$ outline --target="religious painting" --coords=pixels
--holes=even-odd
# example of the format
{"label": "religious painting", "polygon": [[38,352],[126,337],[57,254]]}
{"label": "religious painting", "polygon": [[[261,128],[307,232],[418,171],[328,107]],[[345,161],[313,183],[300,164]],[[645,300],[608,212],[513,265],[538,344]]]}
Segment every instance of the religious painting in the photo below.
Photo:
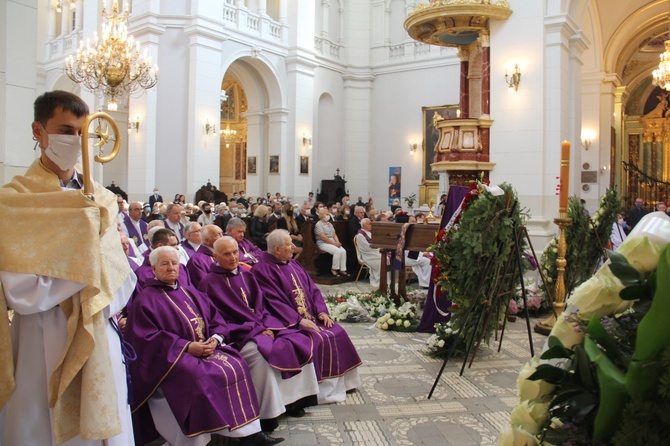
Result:
{"label": "religious painting", "polygon": [[299,173],[302,174],[308,174],[309,172],[309,157],[307,156],[300,156],[300,169]]}
{"label": "religious painting", "polygon": [[388,205],[391,206],[393,205],[395,200],[399,200],[397,204],[400,204],[401,192],[401,177],[402,167],[390,167],[389,170],[388,200]]}
{"label": "religious painting", "polygon": [[444,105],[440,106],[422,107],[423,121],[423,174],[423,181],[432,180],[439,180],[439,175],[432,171],[431,165],[435,160],[435,148],[439,140],[439,131],[434,127],[433,120],[437,114],[445,119],[456,119],[458,116],[459,105]]}
{"label": "religious painting", "polygon": [[279,155],[270,155],[269,160],[269,173],[272,174],[279,174]]}
{"label": "religious painting", "polygon": [[256,174],[257,172],[257,160],[256,156],[249,156],[247,159],[247,173],[250,174]]}

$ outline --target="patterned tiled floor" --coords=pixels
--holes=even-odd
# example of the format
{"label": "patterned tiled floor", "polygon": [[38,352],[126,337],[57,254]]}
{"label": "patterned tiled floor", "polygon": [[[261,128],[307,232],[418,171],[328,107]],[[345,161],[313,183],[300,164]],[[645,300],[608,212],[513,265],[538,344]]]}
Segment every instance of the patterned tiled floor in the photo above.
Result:
{"label": "patterned tiled floor", "polygon": [[[363,361],[360,371],[363,387],[348,395],[344,403],[308,408],[308,415],[299,419],[281,418],[279,427],[272,435],[286,438],[284,445],[459,445],[496,445],[498,432],[508,422],[511,409],[516,402],[515,391],[516,377],[522,365],[530,356],[524,320],[520,319],[514,323],[508,324],[501,352],[497,352],[497,344],[481,349],[472,366],[460,377],[461,360],[450,361],[432,398],[428,401],[427,396],[443,362],[424,355],[427,334],[387,332],[371,328],[366,324],[343,324],[356,346]],[[369,285],[361,281],[358,285],[350,283],[330,287],[319,286],[326,293],[349,290],[370,291]],[[533,334],[536,351],[546,342],[544,337]]]}

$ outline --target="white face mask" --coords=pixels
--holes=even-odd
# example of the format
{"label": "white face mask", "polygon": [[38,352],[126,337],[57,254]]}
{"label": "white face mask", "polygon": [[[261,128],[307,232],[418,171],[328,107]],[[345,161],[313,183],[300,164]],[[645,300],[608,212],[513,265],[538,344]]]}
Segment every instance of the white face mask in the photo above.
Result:
{"label": "white face mask", "polygon": [[81,155],[81,140],[80,136],[76,135],[49,134],[44,130],[48,137],[48,145],[45,150],[47,157],[57,165],[61,169],[65,171],[72,169],[76,163],[80,161]]}

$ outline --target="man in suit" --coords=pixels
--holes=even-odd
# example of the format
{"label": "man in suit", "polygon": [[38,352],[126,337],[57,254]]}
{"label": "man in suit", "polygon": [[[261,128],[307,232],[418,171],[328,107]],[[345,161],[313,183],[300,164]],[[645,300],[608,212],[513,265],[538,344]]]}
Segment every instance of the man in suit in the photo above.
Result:
{"label": "man in suit", "polygon": [[155,203],[158,202],[164,203],[163,197],[159,194],[159,190],[156,186],[153,190],[153,195],[149,195],[149,203],[152,210]]}
{"label": "man in suit", "polygon": [[356,206],[354,210],[354,215],[350,216],[348,222],[348,226],[349,236],[352,240],[358,233],[361,228],[361,221],[365,216],[365,208],[358,206]]}
{"label": "man in suit", "polygon": [[311,219],[311,207],[309,203],[305,202],[301,207],[300,209],[300,213],[295,217],[296,223],[297,223],[299,228],[307,221]]}

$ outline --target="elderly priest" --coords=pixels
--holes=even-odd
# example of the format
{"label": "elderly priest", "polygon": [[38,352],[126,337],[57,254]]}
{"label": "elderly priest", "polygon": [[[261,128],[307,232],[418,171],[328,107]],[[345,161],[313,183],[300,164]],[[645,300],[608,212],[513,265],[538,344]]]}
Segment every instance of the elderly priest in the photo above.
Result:
{"label": "elderly priest", "polygon": [[[252,274],[239,268],[239,253],[237,241],[228,235],[215,242],[213,255],[217,263],[212,265],[210,273],[200,282],[199,289],[207,294],[229,324],[231,333],[231,343],[239,350],[249,366],[260,404],[261,420],[271,420],[284,413],[284,405],[288,415],[301,417],[305,414],[304,407],[315,404],[318,391],[318,381],[313,362],[315,346],[311,337],[295,329],[286,329],[282,323],[268,313],[264,307],[262,294]],[[271,428],[272,423],[268,421],[266,425]],[[268,369],[273,372],[268,374]]]}
{"label": "elderly priest", "polygon": [[151,428],[151,418],[159,434],[171,445],[187,445],[206,444],[211,433],[240,438],[240,445],[256,445],[273,444],[283,441],[268,436],[262,432],[258,418],[258,403],[247,365],[236,350],[226,345],[229,338],[229,328],[207,296],[188,286],[183,286],[177,282],[180,265],[177,251],[170,247],[159,247],[151,252],[150,261],[156,278],[148,282],[146,288],[134,299],[130,309],[124,337],[135,349],[138,357],[129,366],[133,385],[133,411],[136,415],[136,442],[151,441],[155,436],[146,431],[139,433],[139,429]]}
{"label": "elderly priest", "polygon": [[290,235],[286,230],[278,229],[271,232],[267,239],[268,247],[258,263],[251,270],[259,284],[265,300],[265,304],[270,314],[282,322],[285,328],[293,328],[301,330],[321,342],[321,347],[317,352],[316,361],[322,380],[319,386],[318,400],[320,404],[345,401],[346,391],[353,390],[361,384],[357,368],[362,362],[345,330],[330,318],[323,296],[303,267],[292,258],[293,246]]}

